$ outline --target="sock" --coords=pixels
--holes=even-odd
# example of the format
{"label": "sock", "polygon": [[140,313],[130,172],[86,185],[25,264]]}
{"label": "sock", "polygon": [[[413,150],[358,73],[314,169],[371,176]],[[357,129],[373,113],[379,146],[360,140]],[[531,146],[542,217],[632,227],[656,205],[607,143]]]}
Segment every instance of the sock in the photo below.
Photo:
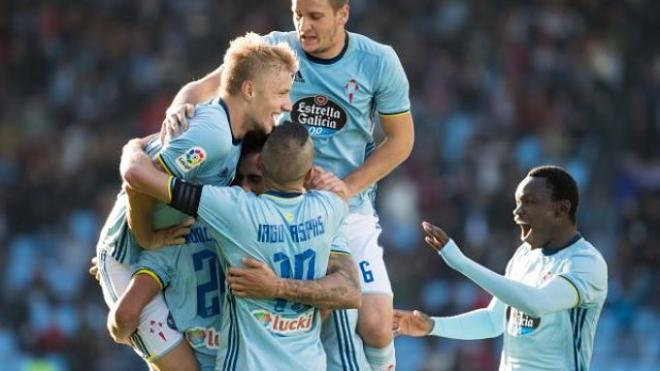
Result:
{"label": "sock", "polygon": [[368,361],[371,366],[373,371],[394,371],[396,363],[395,354],[394,342],[392,341],[389,345],[383,348],[376,348],[370,347],[366,345],[364,347],[365,354]]}

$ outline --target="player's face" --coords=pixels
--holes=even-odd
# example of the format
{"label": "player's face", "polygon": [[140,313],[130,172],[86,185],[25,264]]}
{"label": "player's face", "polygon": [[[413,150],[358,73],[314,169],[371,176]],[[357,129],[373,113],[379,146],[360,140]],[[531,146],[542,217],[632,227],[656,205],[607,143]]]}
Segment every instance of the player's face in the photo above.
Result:
{"label": "player's face", "polygon": [[539,177],[525,177],[518,186],[515,194],[516,206],[513,212],[514,220],[521,228],[521,240],[530,244],[533,248],[544,247],[553,239],[553,232],[559,219],[557,203],[552,200],[552,191],[548,186],[545,178]]}
{"label": "player's face", "polygon": [[305,52],[317,57],[324,58],[334,57],[334,53],[341,49],[344,45],[339,45],[348,16],[348,4],[335,11],[330,4],[329,0],[292,0],[292,6],[293,20],[301,46]]}
{"label": "player's face", "polygon": [[292,74],[285,70],[276,69],[270,72],[266,71],[258,78],[259,84],[255,88],[255,94],[251,104],[252,118],[254,122],[254,130],[268,134],[276,124],[277,117],[284,112],[291,112],[291,102],[289,96],[293,80]]}
{"label": "player's face", "polygon": [[258,165],[258,153],[252,153],[245,155],[241,158],[238,169],[238,173],[240,177],[240,181],[239,185],[246,191],[260,194],[264,192],[265,186],[262,172]]}

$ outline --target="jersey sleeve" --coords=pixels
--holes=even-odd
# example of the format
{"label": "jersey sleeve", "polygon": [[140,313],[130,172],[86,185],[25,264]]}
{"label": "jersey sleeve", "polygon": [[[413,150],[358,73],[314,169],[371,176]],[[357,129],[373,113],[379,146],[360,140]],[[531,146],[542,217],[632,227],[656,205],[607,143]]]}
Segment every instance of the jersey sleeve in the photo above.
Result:
{"label": "jersey sleeve", "polygon": [[217,163],[217,159],[225,158],[231,149],[231,133],[224,129],[221,123],[226,121],[225,113],[219,109],[204,105],[196,108],[195,115],[189,121],[189,129],[166,144],[158,156],[158,160],[165,171],[174,176],[188,180],[194,179],[210,164]]}
{"label": "jersey sleeve", "polygon": [[381,116],[392,116],[410,111],[409,88],[409,84],[404,70],[396,53],[391,47],[387,46],[382,57],[382,62],[375,97],[376,109]]}
{"label": "jersey sleeve", "polygon": [[[236,230],[237,215],[240,199],[247,194],[239,187],[223,187],[206,185],[203,188],[197,213],[200,220],[210,227],[214,232],[226,235],[231,235],[232,231]],[[243,203],[242,207],[246,207]]]}
{"label": "jersey sleeve", "polygon": [[578,307],[590,306],[604,301],[607,291],[607,266],[604,260],[599,255],[591,254],[582,254],[571,257],[563,272],[557,275],[568,280],[575,288],[578,294]]}
{"label": "jersey sleeve", "polygon": [[348,247],[348,240],[345,232],[347,227],[346,223],[343,223],[339,228],[332,241],[331,246],[331,253],[341,254],[346,255],[351,255],[350,249]]}
{"label": "jersey sleeve", "polygon": [[141,274],[146,274],[152,277],[159,283],[161,290],[168,286],[172,278],[173,268],[173,262],[175,258],[174,254],[176,248],[183,248],[178,246],[173,246],[152,250],[143,250],[140,255],[138,261],[134,266],[134,275]]}

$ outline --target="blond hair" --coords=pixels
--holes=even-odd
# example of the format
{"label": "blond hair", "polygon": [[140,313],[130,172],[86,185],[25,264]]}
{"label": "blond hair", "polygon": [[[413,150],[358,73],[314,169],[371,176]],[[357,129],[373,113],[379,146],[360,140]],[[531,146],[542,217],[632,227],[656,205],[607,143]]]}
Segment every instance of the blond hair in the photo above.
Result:
{"label": "blond hair", "polygon": [[295,54],[289,45],[282,43],[274,45],[269,45],[263,37],[250,31],[246,35],[238,37],[230,42],[230,45],[225,54],[223,64],[223,70],[221,76],[221,85],[225,93],[229,95],[235,95],[240,92],[243,82],[250,80],[254,81],[258,76],[266,72],[271,72],[281,70],[288,72],[292,75],[297,71],[298,63]]}

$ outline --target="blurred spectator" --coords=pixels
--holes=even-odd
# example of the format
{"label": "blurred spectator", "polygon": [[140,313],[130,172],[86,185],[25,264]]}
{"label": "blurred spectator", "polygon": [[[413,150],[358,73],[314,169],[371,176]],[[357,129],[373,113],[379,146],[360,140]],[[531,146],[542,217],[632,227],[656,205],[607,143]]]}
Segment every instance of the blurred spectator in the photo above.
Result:
{"label": "blurred spectator", "polygon": [[[398,307],[417,307],[436,314],[450,314],[486,305],[489,296],[444,266],[420,240],[419,224],[423,218],[438,223],[463,244],[471,257],[501,272],[520,238],[511,220],[513,201],[509,196],[520,178],[530,167],[548,162],[563,165],[578,179],[583,198],[579,213],[580,229],[604,253],[610,268],[610,294],[597,332],[592,370],[657,370],[660,363],[660,280],[659,267],[660,223],[660,47],[655,37],[660,3],[648,0],[614,2],[545,0],[530,3],[514,1],[354,0],[349,28],[395,47],[409,76],[417,138],[412,157],[380,185],[378,201],[384,227],[383,240]],[[216,68],[229,39],[247,31],[291,30],[288,1],[215,2],[204,0],[61,2],[11,0],[0,4],[0,244],[0,368],[10,370],[87,370],[146,369],[128,347],[113,344],[105,331],[105,308],[98,285],[86,273],[100,227],[119,188],[117,168],[121,145],[130,138],[157,131],[166,108],[179,86]],[[399,370],[495,370],[500,348],[497,341],[462,342],[443,339],[396,339]]]}

